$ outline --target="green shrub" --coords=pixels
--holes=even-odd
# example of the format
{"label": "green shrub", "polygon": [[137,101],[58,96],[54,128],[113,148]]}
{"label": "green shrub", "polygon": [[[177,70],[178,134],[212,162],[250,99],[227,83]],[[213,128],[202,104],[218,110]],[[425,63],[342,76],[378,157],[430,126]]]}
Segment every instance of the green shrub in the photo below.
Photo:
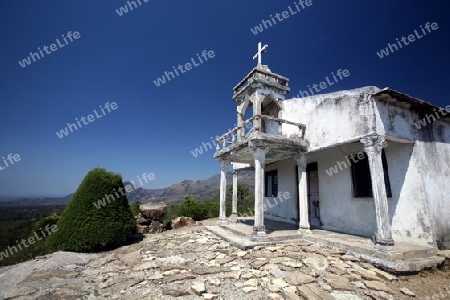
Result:
{"label": "green shrub", "polygon": [[198,201],[194,198],[189,197],[185,197],[185,198],[181,204],[179,205],[178,216],[190,217],[197,221],[198,220],[202,220],[207,213],[204,206],[198,203]]}
{"label": "green shrub", "polygon": [[90,252],[103,250],[118,246],[124,243],[130,235],[136,232],[136,223],[131,213],[123,184],[121,175],[113,173],[101,168],[95,168],[87,174],[61,216],[57,223],[57,231],[48,237],[46,241],[50,249],[80,252]]}
{"label": "green shrub", "polygon": [[133,216],[133,217],[137,217],[139,215],[140,211],[139,212],[139,207],[141,204],[141,202],[137,201],[133,201],[130,205],[130,209]]}
{"label": "green shrub", "polygon": [[171,204],[173,205],[167,205],[164,209],[164,218],[163,222],[164,226],[167,226],[169,222],[179,216],[179,212],[178,214],[179,209],[179,205],[175,204]]}
{"label": "green shrub", "polygon": [[[199,221],[210,218],[218,218],[220,210],[220,206],[219,199],[211,199],[203,201],[198,201],[194,198],[189,197],[185,197],[182,203],[178,204],[170,205],[166,206],[164,210],[165,214],[164,221],[164,225],[167,226],[168,222],[178,217],[192,217],[194,220]],[[227,201],[226,206],[226,214],[228,217],[231,213],[232,206],[231,201]]]}

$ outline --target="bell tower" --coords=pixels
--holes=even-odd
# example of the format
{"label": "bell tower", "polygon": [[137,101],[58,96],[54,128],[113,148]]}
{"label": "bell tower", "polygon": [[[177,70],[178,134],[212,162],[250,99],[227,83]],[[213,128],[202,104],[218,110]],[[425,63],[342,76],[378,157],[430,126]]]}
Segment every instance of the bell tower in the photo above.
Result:
{"label": "bell tower", "polygon": [[276,129],[274,124],[270,124],[270,121],[262,123],[262,116],[266,116],[274,118],[282,118],[282,112],[281,101],[285,99],[286,94],[290,91],[289,84],[289,79],[285,77],[272,72],[267,65],[262,65],[262,54],[267,51],[268,45],[262,46],[261,42],[258,43],[258,52],[252,57],[258,61],[257,66],[240,82],[234,88],[233,98],[237,106],[237,123],[238,129],[237,139],[240,140],[245,135],[244,122],[244,117],[249,109],[253,107],[254,127],[255,131],[261,131],[266,132],[267,130],[272,131]]}
{"label": "bell tower", "polygon": [[[267,65],[262,64],[262,54],[267,51],[268,46],[258,43],[258,50],[253,59],[258,61],[257,66],[246,75],[233,89],[233,99],[236,103],[237,109],[237,126],[217,139],[216,150],[214,156],[219,162],[221,166],[220,201],[220,211],[218,224],[226,224],[227,220],[225,215],[226,185],[226,173],[231,162],[243,164],[253,169],[255,173],[255,197],[253,239],[264,239],[266,235],[264,223],[264,207],[263,202],[265,195],[265,186],[264,171],[267,164],[293,157],[305,152],[307,148],[307,143],[304,139],[305,125],[283,119],[283,102],[286,98],[286,94],[290,91],[288,78],[272,72]],[[237,176],[233,182],[233,208],[232,215],[236,216],[237,200]],[[244,119],[249,109],[253,110],[250,118]]]}

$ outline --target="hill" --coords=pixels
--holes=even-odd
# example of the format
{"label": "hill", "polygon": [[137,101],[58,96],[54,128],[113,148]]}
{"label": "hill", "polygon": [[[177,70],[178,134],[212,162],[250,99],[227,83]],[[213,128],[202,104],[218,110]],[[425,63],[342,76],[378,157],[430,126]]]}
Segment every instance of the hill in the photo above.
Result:
{"label": "hill", "polygon": [[[172,204],[180,202],[187,196],[191,196],[200,200],[211,198],[219,198],[219,193],[220,175],[218,174],[204,180],[184,180],[167,188],[157,189],[144,189],[140,187],[136,188],[127,195],[130,202],[138,200],[143,203],[150,202],[157,202],[162,201],[168,204]],[[254,179],[253,172],[242,171],[239,176],[239,183],[253,191],[254,189]],[[230,185],[232,181],[232,175],[230,171],[227,175],[227,181]],[[126,184],[131,184],[127,182]]]}
{"label": "hill", "polygon": [[[200,200],[211,198],[219,198],[220,175],[216,174],[209,178],[204,180],[184,180],[167,188],[157,189],[146,189],[139,186],[134,186],[129,182],[124,182],[124,186],[131,185],[134,189],[129,193],[127,193],[127,197],[130,202],[135,201],[139,201],[143,203],[152,202],[158,202],[163,201],[168,204],[173,204],[181,202],[187,196],[195,197]],[[71,200],[73,193],[63,197],[47,197],[43,198],[35,197],[31,198],[9,197],[11,198],[3,197],[0,202],[0,206],[24,206],[47,205],[66,205]],[[254,173],[249,171],[241,171],[239,175],[239,183],[248,188],[253,192],[254,190]],[[229,186],[232,182],[232,172],[227,173],[227,182]]]}
{"label": "hill", "polygon": [[23,198],[19,197],[3,197],[0,202],[0,206],[29,206],[44,205],[48,206],[61,205],[65,205],[71,200],[73,193],[63,197],[46,197],[42,198],[38,197]]}

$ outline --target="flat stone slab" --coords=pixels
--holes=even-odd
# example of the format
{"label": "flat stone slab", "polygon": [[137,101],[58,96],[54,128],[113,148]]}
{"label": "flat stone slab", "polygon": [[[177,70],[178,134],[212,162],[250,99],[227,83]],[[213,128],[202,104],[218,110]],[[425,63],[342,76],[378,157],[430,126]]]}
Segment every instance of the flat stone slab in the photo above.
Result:
{"label": "flat stone slab", "polygon": [[414,272],[422,270],[426,268],[434,268],[443,262],[445,258],[450,256],[450,251],[441,251],[438,257],[436,251],[433,247],[406,243],[397,243],[394,247],[379,249],[370,239],[351,235],[327,231],[328,230],[312,230],[305,232],[294,230],[282,230],[285,228],[292,229],[293,225],[275,221],[267,220],[269,230],[267,236],[255,238],[252,234],[253,230],[251,219],[246,218],[234,223],[229,223],[218,226],[207,226],[207,229],[223,239],[241,249],[248,249],[257,245],[262,245],[266,246],[280,243],[293,242],[297,241],[302,242],[306,241],[321,247],[336,250],[343,251],[352,255],[356,258],[361,258],[371,263],[379,266],[388,271],[395,272]]}
{"label": "flat stone slab", "polygon": [[51,272],[56,269],[63,268],[72,269],[77,266],[82,266],[87,264],[93,259],[97,258],[99,254],[91,254],[77,253],[60,251],[49,255],[38,257],[32,260],[9,267],[0,269],[0,299],[9,293],[15,294],[22,293],[26,295],[29,290],[30,292],[33,288],[28,286],[18,287],[13,291],[13,287],[17,286],[20,282],[24,282],[26,285],[27,278],[29,282],[31,278],[42,276],[41,278],[44,282],[53,277],[60,275],[58,272]]}
{"label": "flat stone slab", "polygon": [[441,251],[437,251],[437,256],[447,258],[445,259],[450,259],[450,250],[439,250]]}
{"label": "flat stone slab", "polygon": [[226,229],[222,228],[222,226],[212,225],[214,226],[205,226],[206,229],[224,240],[240,249],[245,250],[252,248],[258,244],[247,239],[245,237],[233,235],[229,233]]}

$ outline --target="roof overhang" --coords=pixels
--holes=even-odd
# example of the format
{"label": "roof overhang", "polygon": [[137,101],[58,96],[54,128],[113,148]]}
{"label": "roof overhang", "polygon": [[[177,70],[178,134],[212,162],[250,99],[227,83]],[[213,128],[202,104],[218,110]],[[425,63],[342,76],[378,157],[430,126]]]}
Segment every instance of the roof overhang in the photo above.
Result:
{"label": "roof overhang", "polygon": [[[397,106],[409,110],[416,111],[420,114],[432,114],[441,109],[445,109],[434,105],[430,103],[410,96],[391,89],[384,89],[372,95],[377,101],[387,103],[391,105]],[[450,122],[450,112],[447,115],[440,118],[441,120],[445,120],[446,122]]]}

